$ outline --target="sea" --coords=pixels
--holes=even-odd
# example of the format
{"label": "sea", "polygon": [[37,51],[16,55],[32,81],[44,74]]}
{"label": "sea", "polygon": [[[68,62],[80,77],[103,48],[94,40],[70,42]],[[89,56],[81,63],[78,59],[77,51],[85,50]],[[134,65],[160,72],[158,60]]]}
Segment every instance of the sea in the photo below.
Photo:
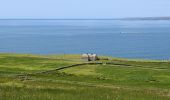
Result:
{"label": "sea", "polygon": [[2,20],[1,18],[0,23],[0,53],[13,53],[36,54],[75,54],[94,53],[99,55],[103,55],[122,58],[142,59],[165,60],[170,60],[170,20],[81,20],[77,19],[73,20],[66,19],[58,20],[60,19],[52,20],[24,19],[8,19]]}

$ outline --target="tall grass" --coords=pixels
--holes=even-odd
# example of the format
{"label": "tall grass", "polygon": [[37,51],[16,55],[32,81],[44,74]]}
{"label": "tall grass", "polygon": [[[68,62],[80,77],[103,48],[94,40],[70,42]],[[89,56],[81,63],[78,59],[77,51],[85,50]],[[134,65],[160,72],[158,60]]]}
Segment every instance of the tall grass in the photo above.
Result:
{"label": "tall grass", "polygon": [[101,61],[104,62],[114,62],[120,65],[87,65],[74,67],[57,71],[50,73],[41,73],[32,75],[24,76],[17,76],[21,74],[33,73],[41,71],[51,70],[60,67],[80,63],[85,62],[81,60],[79,55],[44,55],[12,54],[0,54],[0,100],[170,100],[170,62],[154,61],[141,61],[118,59],[112,59],[108,61]]}

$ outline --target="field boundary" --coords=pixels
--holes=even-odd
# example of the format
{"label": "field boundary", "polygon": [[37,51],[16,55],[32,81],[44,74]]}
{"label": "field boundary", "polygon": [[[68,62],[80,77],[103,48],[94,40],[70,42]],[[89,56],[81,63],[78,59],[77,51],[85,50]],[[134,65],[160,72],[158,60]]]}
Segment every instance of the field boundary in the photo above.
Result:
{"label": "field boundary", "polygon": [[[112,62],[84,62],[86,63],[82,63],[70,65],[57,68],[51,70],[41,71],[33,73],[28,73],[17,75],[17,76],[21,77],[34,75],[41,74],[48,74],[58,71],[63,70],[69,68],[80,66],[87,65],[114,65],[128,67],[132,67],[132,66],[137,68],[141,68],[144,66],[138,65],[133,65],[127,64],[123,64]],[[158,70],[159,69],[155,68],[153,69]],[[150,68],[152,69],[154,68]]]}
{"label": "field boundary", "polygon": [[[118,65],[129,66],[133,66],[135,65],[122,64],[111,62],[85,62],[87,63],[82,63],[76,64],[65,66],[50,70],[38,72],[25,74],[17,75],[17,76],[21,77],[19,76],[24,76],[22,77],[27,76],[28,76],[40,74],[47,74],[55,72],[61,70],[74,67],[86,65]],[[143,67],[141,66],[135,66],[138,67]]]}

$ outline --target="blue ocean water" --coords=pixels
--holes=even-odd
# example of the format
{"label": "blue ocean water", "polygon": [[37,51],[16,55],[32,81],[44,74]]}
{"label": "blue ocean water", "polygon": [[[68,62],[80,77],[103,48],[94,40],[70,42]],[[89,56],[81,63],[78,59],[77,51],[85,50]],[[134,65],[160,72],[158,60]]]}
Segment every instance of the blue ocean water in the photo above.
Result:
{"label": "blue ocean water", "polygon": [[170,59],[170,21],[160,21],[162,20],[157,21],[151,20],[146,21],[135,20],[137,21],[119,20],[0,20],[0,53],[21,53],[44,54],[71,54],[92,53],[96,53],[102,55],[107,55],[115,57],[131,58],[154,59]]}

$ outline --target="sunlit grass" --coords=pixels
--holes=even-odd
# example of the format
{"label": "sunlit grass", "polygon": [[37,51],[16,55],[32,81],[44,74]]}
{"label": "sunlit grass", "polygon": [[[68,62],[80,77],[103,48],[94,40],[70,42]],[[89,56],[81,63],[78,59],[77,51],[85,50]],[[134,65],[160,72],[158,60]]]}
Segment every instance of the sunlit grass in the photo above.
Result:
{"label": "sunlit grass", "polygon": [[[162,61],[132,60],[116,58],[109,58],[109,60],[102,60],[97,62],[111,62],[116,64],[114,65],[107,64],[95,65],[86,65],[63,69],[62,70],[45,73],[31,74],[29,73],[34,73],[46,71],[51,70],[65,66],[82,63],[86,62],[82,60],[80,55],[43,55],[21,54],[0,54],[0,99],[5,100],[170,100],[170,61]],[[105,55],[101,57],[107,58]],[[24,76],[17,76],[22,75]]]}

